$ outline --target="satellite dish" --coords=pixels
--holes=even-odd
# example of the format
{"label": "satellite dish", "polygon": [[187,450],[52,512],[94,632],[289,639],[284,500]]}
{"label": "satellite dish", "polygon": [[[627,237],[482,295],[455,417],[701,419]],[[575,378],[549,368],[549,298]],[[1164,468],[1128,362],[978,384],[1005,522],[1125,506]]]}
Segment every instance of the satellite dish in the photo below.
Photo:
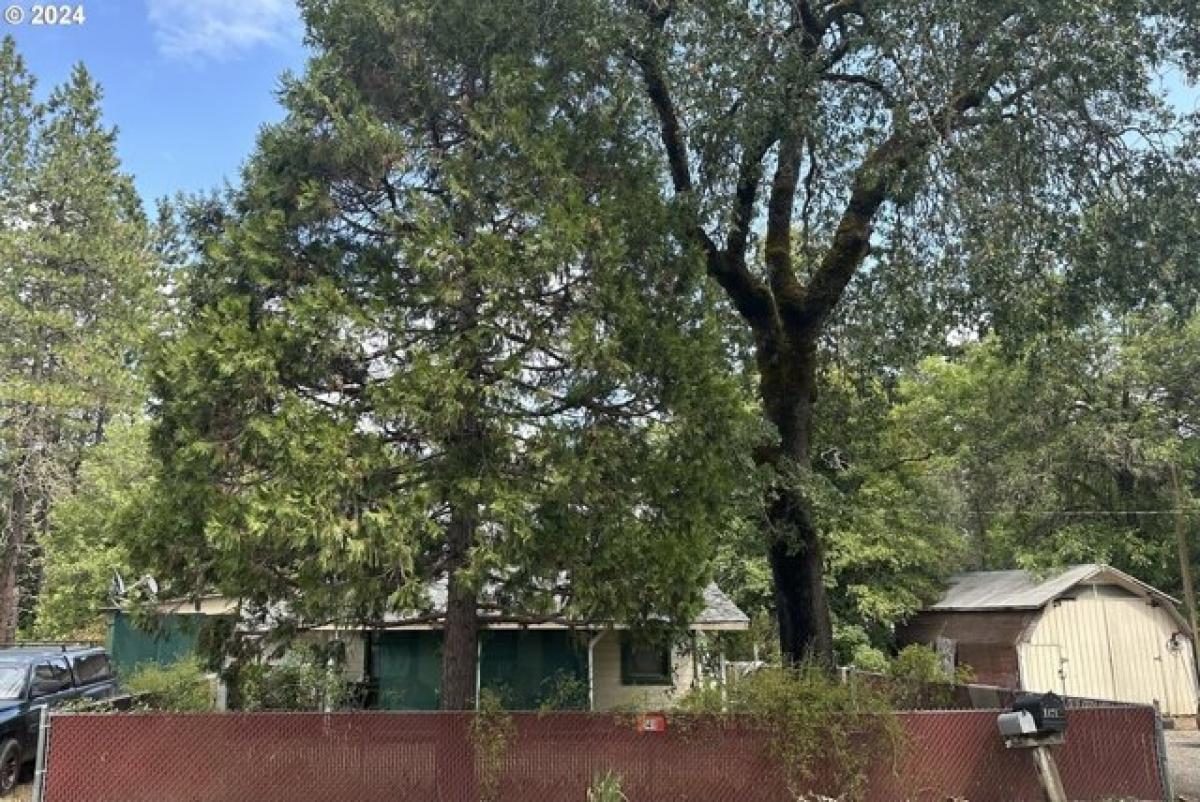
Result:
{"label": "satellite dish", "polygon": [[148,575],[143,576],[139,583],[145,587],[152,596],[157,596],[159,592],[159,584],[153,576],[146,574]]}
{"label": "satellite dish", "polygon": [[114,598],[121,598],[126,594],[127,590],[125,583],[119,572],[114,569],[112,582],[110,584],[110,595]]}

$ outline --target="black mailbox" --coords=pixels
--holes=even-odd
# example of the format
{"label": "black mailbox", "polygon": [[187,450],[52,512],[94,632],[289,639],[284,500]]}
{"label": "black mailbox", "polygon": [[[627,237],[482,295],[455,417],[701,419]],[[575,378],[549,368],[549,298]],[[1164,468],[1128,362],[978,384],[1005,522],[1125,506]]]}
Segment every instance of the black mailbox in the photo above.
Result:
{"label": "black mailbox", "polygon": [[1018,712],[1026,712],[1032,717],[1037,734],[1064,733],[1067,727],[1064,702],[1062,698],[1052,692],[1023,694],[1018,696],[1012,706],[1012,710]]}

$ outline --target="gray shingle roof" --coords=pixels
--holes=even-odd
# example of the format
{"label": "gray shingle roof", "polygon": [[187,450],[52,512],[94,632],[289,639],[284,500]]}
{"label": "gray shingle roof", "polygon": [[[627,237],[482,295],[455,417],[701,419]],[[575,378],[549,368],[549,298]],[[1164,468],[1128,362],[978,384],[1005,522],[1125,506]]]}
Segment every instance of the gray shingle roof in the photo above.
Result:
{"label": "gray shingle roof", "polygon": [[749,617],[714,583],[710,583],[704,590],[705,607],[693,623],[714,625],[727,623],[732,624],[749,625]]}
{"label": "gray shingle roof", "polygon": [[950,577],[949,587],[943,597],[929,609],[935,610],[976,610],[1039,609],[1086,580],[1120,585],[1139,595],[1152,596],[1177,604],[1175,599],[1125,573],[1106,565],[1093,563],[1070,566],[1042,578],[1023,570],[987,571],[961,573]]}

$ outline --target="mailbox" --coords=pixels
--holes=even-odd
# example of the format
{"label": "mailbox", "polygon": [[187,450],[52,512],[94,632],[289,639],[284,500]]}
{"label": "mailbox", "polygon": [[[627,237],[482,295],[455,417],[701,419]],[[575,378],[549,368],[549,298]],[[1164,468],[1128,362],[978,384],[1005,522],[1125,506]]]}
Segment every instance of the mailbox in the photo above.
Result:
{"label": "mailbox", "polygon": [[1064,703],[1062,698],[1052,692],[1024,694],[1018,697],[1012,706],[1012,712],[1026,713],[1032,718],[1035,735],[1060,734],[1065,733],[1067,726]]}
{"label": "mailbox", "polygon": [[1032,716],[1026,711],[1013,711],[999,714],[997,718],[997,722],[1000,732],[1006,739],[1036,735],[1036,727]]}

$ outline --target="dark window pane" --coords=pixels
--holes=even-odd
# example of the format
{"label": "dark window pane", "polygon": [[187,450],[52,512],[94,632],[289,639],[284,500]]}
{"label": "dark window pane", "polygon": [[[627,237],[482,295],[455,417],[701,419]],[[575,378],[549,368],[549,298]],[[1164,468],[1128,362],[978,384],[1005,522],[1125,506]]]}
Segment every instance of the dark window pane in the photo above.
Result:
{"label": "dark window pane", "polygon": [[65,660],[56,660],[38,664],[35,668],[34,677],[34,694],[40,696],[56,693],[70,687],[72,683],[70,670]]}
{"label": "dark window pane", "polygon": [[107,655],[103,654],[92,654],[74,658],[74,669],[77,682],[84,684],[104,681],[111,678],[111,671]]}
{"label": "dark window pane", "polygon": [[626,637],[622,640],[621,651],[622,683],[628,685],[673,685],[671,673],[671,656],[669,647],[640,643]]}

